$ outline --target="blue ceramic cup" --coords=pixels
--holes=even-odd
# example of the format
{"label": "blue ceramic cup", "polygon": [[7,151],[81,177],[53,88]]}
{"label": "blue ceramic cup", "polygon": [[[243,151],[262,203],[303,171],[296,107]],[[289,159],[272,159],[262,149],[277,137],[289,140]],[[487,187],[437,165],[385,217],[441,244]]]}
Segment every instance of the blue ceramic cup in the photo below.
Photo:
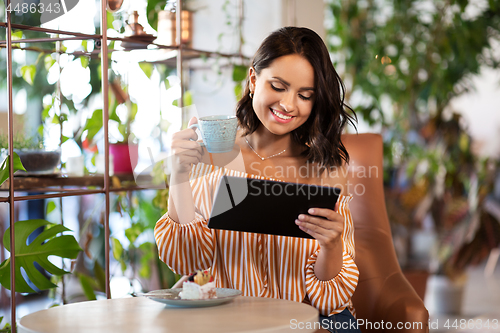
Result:
{"label": "blue ceramic cup", "polygon": [[235,143],[237,128],[237,116],[219,115],[212,116],[202,117],[198,119],[198,124],[193,124],[188,128],[197,128],[200,130],[203,142],[209,153],[224,153],[232,151]]}

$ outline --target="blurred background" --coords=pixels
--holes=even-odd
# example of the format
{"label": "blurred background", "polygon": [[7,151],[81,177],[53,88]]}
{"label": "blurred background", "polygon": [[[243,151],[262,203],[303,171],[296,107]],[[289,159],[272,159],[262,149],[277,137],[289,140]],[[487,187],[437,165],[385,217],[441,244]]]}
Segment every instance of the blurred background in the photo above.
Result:
{"label": "blurred background", "polygon": [[[115,192],[112,197],[110,222],[113,254],[111,288],[113,298],[171,286],[177,278],[157,257],[152,231],[157,220],[166,210],[168,191],[164,177],[170,168],[157,162],[167,158],[171,134],[182,128],[192,115],[233,114],[251,58],[262,40],[272,31],[284,26],[306,26],[316,31],[328,45],[333,63],[346,85],[346,102],[355,109],[359,121],[357,129],[347,128],[348,133],[379,132],[384,138],[384,178],[387,206],[396,250],[401,267],[430,310],[432,318],[472,318],[488,314],[500,321],[500,271],[500,122],[500,1],[431,0],[351,0],[183,0],[182,44],[184,49],[182,72],[176,67],[177,50],[157,46],[175,44],[175,0],[108,0],[108,36],[117,38],[109,42],[109,143],[133,145],[137,161],[130,172],[137,183],[142,176],[149,175],[157,189],[128,192]],[[12,53],[15,147],[61,152],[56,169],[44,174],[90,176],[103,173],[102,88],[98,41],[91,38],[84,40],[44,41],[17,44]],[[103,297],[103,208],[100,194],[16,203],[16,220],[43,218],[56,224],[63,220],[83,249],[76,260],[59,260],[72,274],[65,277],[47,274],[54,284],[65,287],[41,291],[20,293],[18,317],[47,306]],[[12,15],[14,23],[89,34],[100,34],[100,1],[81,0],[66,14],[44,24],[40,15]],[[0,48],[0,148],[7,148],[7,85],[6,49],[4,42]],[[67,36],[14,28],[13,39]],[[0,232],[9,227],[8,205],[0,202]],[[10,292],[2,287],[0,316],[8,314]],[[0,6],[0,22],[6,22],[4,2]],[[0,30],[0,41],[6,39],[4,26]],[[113,173],[125,173],[114,163]],[[4,250],[1,259],[8,258],[9,252]]]}

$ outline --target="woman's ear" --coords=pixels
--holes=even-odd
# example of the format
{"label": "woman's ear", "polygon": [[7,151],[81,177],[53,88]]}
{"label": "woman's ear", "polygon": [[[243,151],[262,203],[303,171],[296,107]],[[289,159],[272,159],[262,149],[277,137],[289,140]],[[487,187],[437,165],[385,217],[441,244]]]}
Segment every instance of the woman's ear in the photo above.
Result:
{"label": "woman's ear", "polygon": [[250,67],[249,70],[249,75],[248,73],[249,81],[249,88],[250,92],[254,92],[255,90],[255,83],[257,78],[256,75],[255,69],[252,67]]}

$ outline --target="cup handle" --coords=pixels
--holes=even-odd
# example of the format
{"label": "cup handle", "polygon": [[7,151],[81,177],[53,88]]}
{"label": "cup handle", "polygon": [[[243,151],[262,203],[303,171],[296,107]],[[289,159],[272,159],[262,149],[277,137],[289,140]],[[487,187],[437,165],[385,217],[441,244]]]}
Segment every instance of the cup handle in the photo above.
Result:
{"label": "cup handle", "polygon": [[[193,124],[189,126],[188,127],[188,128],[192,129],[196,128],[201,131],[199,124],[195,123],[196,124]],[[202,142],[198,142],[202,148],[203,147],[206,145]],[[189,140],[193,141],[195,140],[191,139]]]}

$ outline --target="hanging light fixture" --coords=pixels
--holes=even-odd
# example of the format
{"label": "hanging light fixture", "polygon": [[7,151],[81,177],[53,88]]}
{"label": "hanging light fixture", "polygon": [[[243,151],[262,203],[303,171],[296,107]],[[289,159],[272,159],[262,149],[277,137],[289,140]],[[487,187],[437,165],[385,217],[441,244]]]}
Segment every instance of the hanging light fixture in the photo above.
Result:
{"label": "hanging light fixture", "polygon": [[[176,19],[175,10],[171,11],[168,10],[164,11],[160,11],[158,14],[158,37],[157,42],[161,44],[168,45],[178,45],[176,38]],[[181,25],[181,42],[183,45],[190,46],[192,39],[192,12],[187,10],[182,10],[181,17],[182,24]]]}

